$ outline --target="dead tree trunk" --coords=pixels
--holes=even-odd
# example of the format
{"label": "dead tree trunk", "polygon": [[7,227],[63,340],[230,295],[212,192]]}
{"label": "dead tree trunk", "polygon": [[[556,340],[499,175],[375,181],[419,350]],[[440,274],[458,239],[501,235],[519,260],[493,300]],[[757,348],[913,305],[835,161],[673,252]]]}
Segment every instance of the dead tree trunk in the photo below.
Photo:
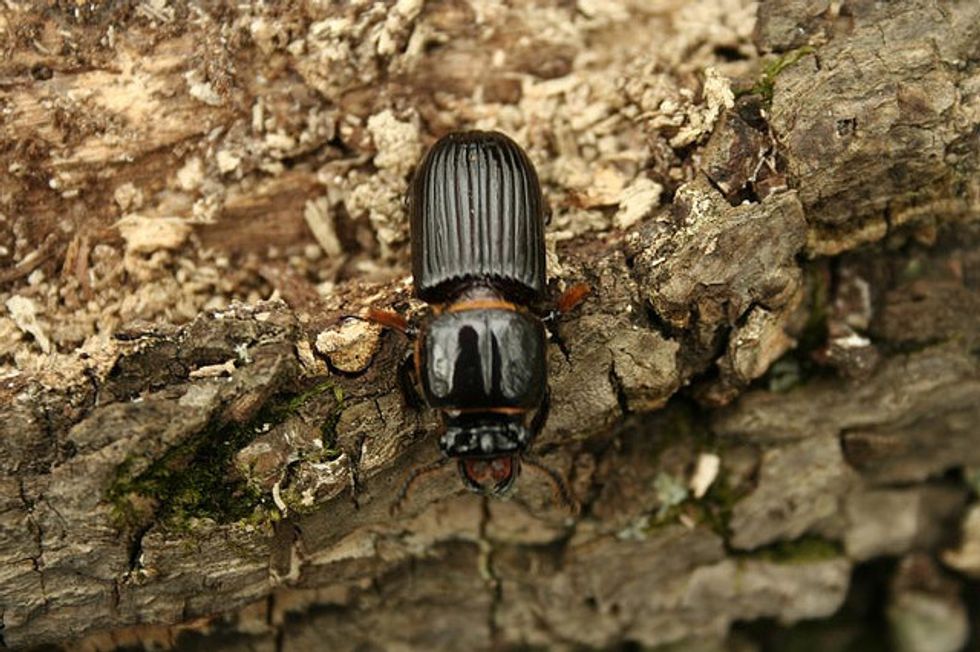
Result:
{"label": "dead tree trunk", "polygon": [[[903,558],[891,573],[887,616],[900,649],[957,649],[969,634],[960,586],[980,573],[980,512],[970,508],[980,454],[980,5],[971,1],[829,2],[697,3],[515,3],[401,0],[203,9],[183,2],[7,4],[0,18],[0,300],[0,642],[13,648],[85,638],[94,647],[166,641],[215,630],[261,649],[487,649],[519,645],[598,647],[723,641],[736,621],[825,619],[842,607],[855,565],[885,556]],[[555,505],[547,481],[526,472],[512,501],[497,502],[465,494],[451,472],[426,479],[395,518],[388,510],[407,472],[438,457],[432,414],[405,404],[396,376],[407,345],[401,336],[337,318],[375,304],[418,312],[406,279],[406,226],[400,198],[423,146],[450,129],[474,126],[504,129],[525,144],[540,170],[552,208],[549,273],[556,286],[586,280],[594,295],[560,327],[550,352],[552,413],[534,451],[568,478],[582,509],[574,518]],[[916,647],[923,638],[947,647]]]}

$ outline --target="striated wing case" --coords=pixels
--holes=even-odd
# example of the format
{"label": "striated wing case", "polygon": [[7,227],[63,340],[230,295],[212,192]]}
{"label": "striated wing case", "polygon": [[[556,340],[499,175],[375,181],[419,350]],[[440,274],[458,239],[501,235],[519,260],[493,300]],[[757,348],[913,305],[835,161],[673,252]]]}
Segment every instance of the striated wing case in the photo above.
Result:
{"label": "striated wing case", "polygon": [[431,303],[447,300],[466,279],[487,279],[514,301],[528,302],[541,299],[545,289],[545,260],[543,204],[538,178],[531,162],[515,142],[500,133],[474,131],[447,135],[432,146],[416,173],[410,198],[412,260],[415,291],[420,298]]}

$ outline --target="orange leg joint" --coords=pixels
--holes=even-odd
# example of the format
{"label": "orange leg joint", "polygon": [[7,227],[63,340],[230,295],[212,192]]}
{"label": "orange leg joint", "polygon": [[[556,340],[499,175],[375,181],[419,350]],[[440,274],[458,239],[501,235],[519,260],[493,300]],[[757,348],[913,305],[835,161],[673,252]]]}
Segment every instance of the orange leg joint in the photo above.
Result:
{"label": "orange leg joint", "polygon": [[398,312],[369,308],[364,318],[368,321],[373,322],[385,327],[404,333],[408,333],[410,329],[407,319]]}
{"label": "orange leg joint", "polygon": [[578,283],[568,288],[557,300],[557,310],[561,313],[568,313],[582,303],[591,292],[590,285],[583,283]]}

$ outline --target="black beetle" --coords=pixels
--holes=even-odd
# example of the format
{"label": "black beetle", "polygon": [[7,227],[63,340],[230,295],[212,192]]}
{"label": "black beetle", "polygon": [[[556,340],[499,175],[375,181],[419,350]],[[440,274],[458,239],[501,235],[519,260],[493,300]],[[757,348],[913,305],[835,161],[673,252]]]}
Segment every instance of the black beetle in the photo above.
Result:
{"label": "black beetle", "polygon": [[[367,318],[414,336],[414,373],[427,403],[442,413],[444,426],[439,445],[445,457],[439,463],[415,471],[406,482],[398,501],[402,501],[416,477],[453,459],[467,488],[496,497],[507,492],[518,476],[522,457],[545,420],[548,401],[545,321],[579,303],[589,291],[585,285],[575,285],[558,300],[557,311],[546,309],[545,209],[536,170],[524,152],[513,140],[497,132],[470,131],[449,134],[435,143],[422,160],[410,188],[408,202],[411,225],[412,269],[415,295],[430,305],[420,327],[412,329],[400,314],[370,310]],[[528,463],[549,475],[566,503],[573,503],[559,475],[530,459]]]}

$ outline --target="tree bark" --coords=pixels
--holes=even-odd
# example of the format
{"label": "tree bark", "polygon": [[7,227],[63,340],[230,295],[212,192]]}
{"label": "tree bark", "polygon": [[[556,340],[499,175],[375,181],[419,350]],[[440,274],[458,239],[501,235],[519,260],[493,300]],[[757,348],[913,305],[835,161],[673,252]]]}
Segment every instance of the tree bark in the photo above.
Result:
{"label": "tree bark", "polygon": [[[6,45],[0,76],[2,286],[0,425],[0,641],[11,648],[79,640],[95,648],[177,642],[275,649],[493,649],[513,646],[728,645],[735,622],[829,618],[844,605],[855,567],[886,556],[903,559],[888,574],[887,622],[900,649],[922,649],[924,609],[955,650],[969,635],[960,588],[980,571],[978,512],[969,506],[980,456],[980,10],[976,2],[837,3],[779,0],[752,7],[710,2],[657,8],[539,3],[510,9],[482,2],[399,2],[204,9],[160,2],[89,8],[58,2],[42,12],[11,6],[0,22]],[[409,343],[399,334],[340,317],[377,305],[422,314],[406,280],[406,222],[400,198],[422,148],[447,130],[476,125],[511,131],[538,162],[552,211],[549,273],[554,289],[585,280],[593,294],[560,322],[549,353],[551,413],[532,453],[567,479],[582,510],[563,510],[547,478],[526,467],[513,500],[496,501],[465,493],[450,466],[419,481],[398,513],[389,511],[409,471],[438,459],[435,415],[406,401],[397,376]]]}

